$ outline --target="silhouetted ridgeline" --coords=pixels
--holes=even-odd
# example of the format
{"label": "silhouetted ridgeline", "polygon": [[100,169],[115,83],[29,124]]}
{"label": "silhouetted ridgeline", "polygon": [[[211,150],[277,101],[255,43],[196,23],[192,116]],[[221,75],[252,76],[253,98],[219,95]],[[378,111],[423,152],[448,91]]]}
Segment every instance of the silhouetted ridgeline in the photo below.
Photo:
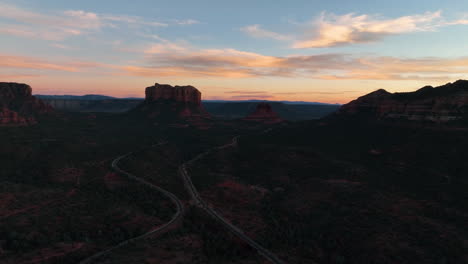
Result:
{"label": "silhouetted ridgeline", "polygon": [[452,121],[464,121],[468,120],[468,82],[464,79],[438,87],[426,86],[414,92],[400,93],[390,93],[382,89],[373,92],[359,98],[341,107],[337,114],[344,117],[359,117],[375,119],[385,119],[419,121],[432,121],[442,123]]}
{"label": "silhouetted ridgeline", "polygon": [[[55,109],[63,111],[78,112],[115,112],[115,113],[127,111],[135,107],[139,104],[143,102],[143,99],[114,99],[98,100],[76,99],[55,99],[44,98],[43,101],[51,105]],[[36,96],[40,98],[42,96]]]}
{"label": "silhouetted ridgeline", "polygon": [[[124,112],[136,107],[139,104],[143,102],[144,98],[118,99],[116,98],[104,99],[100,96],[93,95],[93,97],[87,96],[55,96],[35,95],[39,98],[48,103],[56,109],[64,111],[81,112]],[[273,110],[286,120],[301,120],[318,119],[336,111],[341,105],[325,104],[312,104],[304,102],[288,102],[284,103],[280,102],[269,102]],[[243,118],[254,111],[259,101],[243,101],[239,102],[229,101],[203,101],[204,108],[214,117],[222,119],[236,119]]]}

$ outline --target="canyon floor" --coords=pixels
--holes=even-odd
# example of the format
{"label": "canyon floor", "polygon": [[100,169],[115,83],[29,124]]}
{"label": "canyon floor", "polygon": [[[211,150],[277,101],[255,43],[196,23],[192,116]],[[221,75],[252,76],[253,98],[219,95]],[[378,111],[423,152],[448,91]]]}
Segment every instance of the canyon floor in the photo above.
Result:
{"label": "canyon floor", "polygon": [[[239,136],[236,146],[211,151],[189,167],[188,172],[202,199],[247,235],[288,263],[468,263],[468,195],[468,166],[464,158],[468,156],[468,138],[465,130],[428,125],[413,126],[357,121],[325,120],[272,124],[242,121],[204,121],[189,125],[166,125],[127,114],[83,113],[63,113],[57,118],[45,118],[35,125],[27,127],[5,127],[0,130],[1,145],[0,234],[0,263],[76,263],[134,237],[141,235],[169,221],[176,210],[172,202],[166,197],[112,170],[111,162],[121,154],[134,153],[120,162],[121,168],[175,194],[184,204],[184,218],[166,232],[126,245],[100,259],[95,263],[269,263],[253,249],[193,204],[177,169],[181,164],[210,149],[229,143],[234,136]],[[150,147],[164,141],[165,145]]]}

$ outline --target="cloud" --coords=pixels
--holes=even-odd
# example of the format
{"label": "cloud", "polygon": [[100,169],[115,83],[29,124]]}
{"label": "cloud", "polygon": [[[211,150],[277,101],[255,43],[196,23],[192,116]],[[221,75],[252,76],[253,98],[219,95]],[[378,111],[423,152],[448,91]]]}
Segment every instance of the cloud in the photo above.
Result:
{"label": "cloud", "polygon": [[11,79],[24,78],[40,77],[40,75],[32,74],[24,74],[18,73],[20,74],[0,74],[0,79],[11,80]]}
{"label": "cloud", "polygon": [[[140,26],[161,27],[165,27],[170,26],[168,25],[170,24],[156,21],[150,21],[138,16],[115,15],[114,15],[102,15],[102,19],[107,22],[110,23],[124,23],[128,25]],[[108,24],[112,27],[117,27],[117,25],[112,24]]]}
{"label": "cloud", "polygon": [[367,15],[356,15],[352,13],[340,16],[332,14],[323,13],[318,20],[313,23],[312,37],[299,41],[293,44],[293,48],[317,48],[330,47],[356,43],[365,43],[378,41],[389,35],[400,34],[421,31],[431,31],[441,26],[441,11],[429,12],[419,15],[405,16],[393,19],[383,19],[377,16]]}
{"label": "cloud", "polygon": [[275,97],[272,95],[237,95],[235,96],[231,96],[228,98],[233,99],[239,100],[238,99],[242,100],[257,99],[270,99]]}
{"label": "cloud", "polygon": [[241,51],[233,49],[197,49],[184,43],[161,42],[153,45],[145,50],[143,61],[138,65],[121,66],[122,74],[151,77],[169,76],[174,77],[240,78],[277,77],[292,78],[331,79],[337,80],[352,79],[381,80],[448,80],[461,77],[468,72],[468,57],[452,58],[425,57],[421,58],[405,58],[371,55],[357,55],[334,53],[310,55],[270,56],[251,52]]}
{"label": "cloud", "polygon": [[301,27],[306,27],[306,33],[302,37],[297,34],[283,34],[267,30],[256,24],[243,27],[241,31],[253,37],[279,40],[292,42],[291,47],[296,49],[313,48],[324,48],[341,46],[360,43],[368,43],[380,41],[385,38],[392,35],[420,32],[435,31],[442,27],[457,25],[468,25],[468,14],[461,18],[449,21],[443,18],[441,11],[436,11],[387,19],[377,15],[364,14],[360,15],[353,13],[338,15],[332,13],[322,12],[318,18],[306,24],[301,24],[296,22],[290,23],[296,26],[296,30]]}
{"label": "cloud", "polygon": [[54,41],[60,41],[72,36],[75,36],[97,31],[103,27],[103,22],[97,14],[90,12],[72,10],[54,14],[43,14],[26,10],[19,7],[0,3],[0,17],[10,21],[1,24],[0,33],[29,38],[36,38]]}
{"label": "cloud", "polygon": [[425,57],[423,58],[407,58],[385,57],[372,57],[368,56],[359,59],[359,65],[342,72],[341,74],[329,75],[324,75],[320,76],[321,79],[336,80],[342,79],[369,80],[433,80],[442,81],[466,77],[466,72],[468,72],[468,57],[452,58]]}
{"label": "cloud", "polygon": [[257,25],[251,25],[241,28],[241,32],[242,31],[253,37],[258,38],[266,38],[278,40],[283,41],[291,40],[293,38],[290,36],[281,34],[263,29],[260,25],[256,24]]}
{"label": "cloud", "polygon": [[101,64],[93,62],[78,61],[62,63],[63,62],[53,62],[51,61],[33,57],[0,54],[0,68],[15,69],[23,69],[46,70],[60,71],[71,72],[79,72],[85,69],[90,68],[94,68],[102,66]]}
{"label": "cloud", "polygon": [[70,46],[58,43],[53,43],[49,45],[52,47],[57,48],[65,50],[73,50],[76,48],[70,47]]}
{"label": "cloud", "polygon": [[229,94],[265,94],[268,92],[262,91],[256,91],[240,90],[236,90],[234,91],[228,91],[224,93]]}
{"label": "cloud", "polygon": [[188,19],[184,20],[174,20],[174,24],[179,25],[191,25],[200,24],[200,21],[192,19]]}
{"label": "cloud", "polygon": [[191,25],[199,23],[197,20],[190,19],[184,20],[173,20],[166,22],[156,21],[137,16],[118,15],[110,14],[100,14],[79,10],[68,10],[60,12],[53,12],[43,13],[35,12],[16,6],[8,4],[0,3],[0,17],[9,22],[0,23],[0,34],[6,34],[20,37],[42,39],[52,41],[61,41],[74,36],[83,35],[101,32],[103,28],[129,28],[133,29],[138,28],[153,28],[166,27],[170,25]]}

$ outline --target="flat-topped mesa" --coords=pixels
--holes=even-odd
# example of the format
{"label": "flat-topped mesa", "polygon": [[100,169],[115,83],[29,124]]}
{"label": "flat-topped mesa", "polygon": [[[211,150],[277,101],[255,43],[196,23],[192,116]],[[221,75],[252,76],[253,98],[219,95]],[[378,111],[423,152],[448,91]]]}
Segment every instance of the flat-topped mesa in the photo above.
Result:
{"label": "flat-topped mesa", "polygon": [[32,90],[30,86],[26,84],[0,82],[0,125],[26,125],[36,123],[36,118],[40,115],[53,112],[53,108],[32,95]]}
{"label": "flat-topped mesa", "polygon": [[16,83],[0,82],[0,104],[4,104],[8,103],[13,100],[18,99],[31,97],[32,95],[32,89],[29,85],[25,84]]}
{"label": "flat-topped mesa", "polygon": [[281,122],[283,121],[276,112],[274,112],[270,104],[263,102],[258,104],[255,111],[243,119],[245,120],[252,121],[256,121],[268,123],[276,123]]}
{"label": "flat-topped mesa", "polygon": [[145,91],[145,101],[136,107],[132,112],[136,112],[142,114],[148,118],[160,122],[165,123],[181,122],[185,124],[186,122],[193,123],[202,122],[202,121],[210,118],[209,114],[204,108],[201,101],[201,92],[192,86],[173,86],[165,84],[159,84],[157,83],[153,86],[147,87]]}
{"label": "flat-topped mesa", "polygon": [[191,86],[176,86],[174,87],[170,85],[164,84],[159,84],[157,83],[153,86],[147,87],[145,91],[145,100],[148,102],[160,100],[173,100],[177,102],[181,102],[194,104],[200,106],[201,104],[201,92],[196,89],[195,87]]}

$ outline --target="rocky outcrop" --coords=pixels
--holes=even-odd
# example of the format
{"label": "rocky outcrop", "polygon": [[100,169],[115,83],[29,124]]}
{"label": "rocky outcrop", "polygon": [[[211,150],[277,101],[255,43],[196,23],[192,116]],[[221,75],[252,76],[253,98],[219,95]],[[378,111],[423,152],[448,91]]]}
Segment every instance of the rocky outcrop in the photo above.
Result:
{"label": "rocky outcrop", "polygon": [[172,100],[176,102],[185,103],[191,104],[199,106],[201,105],[201,92],[196,89],[195,87],[191,86],[178,86],[172,87],[171,85],[163,84],[159,84],[157,83],[153,86],[147,87],[145,93],[145,101]]}
{"label": "rocky outcrop", "polygon": [[249,121],[253,121],[267,123],[278,123],[283,121],[276,112],[274,112],[270,104],[263,102],[258,104],[255,111],[243,119]]}
{"label": "rocky outcrop", "polygon": [[204,108],[201,102],[201,92],[192,86],[172,86],[164,84],[156,84],[153,86],[147,87],[145,92],[146,96],[143,103],[136,107],[135,111],[142,113],[141,112],[149,118],[159,120],[157,121],[176,122],[186,120],[192,121],[195,123],[200,123],[200,121],[210,117],[208,113]]}
{"label": "rocky outcrop", "polygon": [[37,117],[41,115],[53,112],[53,108],[40,100],[32,96],[32,90],[30,86],[25,84],[11,83],[0,83],[0,125],[27,125],[36,123]]}
{"label": "rocky outcrop", "polygon": [[390,93],[382,89],[376,91],[361,97],[341,107],[336,114],[339,116],[351,116],[381,119],[394,119],[424,121],[445,122],[468,119],[468,81],[460,80],[453,83],[449,83],[445,85],[437,87],[426,86],[414,92],[402,93]]}
{"label": "rocky outcrop", "polygon": [[9,110],[8,108],[3,108],[1,109],[0,110],[0,125],[20,125],[20,126],[24,125],[33,124],[37,121],[32,117],[26,117],[20,116],[17,112]]}

